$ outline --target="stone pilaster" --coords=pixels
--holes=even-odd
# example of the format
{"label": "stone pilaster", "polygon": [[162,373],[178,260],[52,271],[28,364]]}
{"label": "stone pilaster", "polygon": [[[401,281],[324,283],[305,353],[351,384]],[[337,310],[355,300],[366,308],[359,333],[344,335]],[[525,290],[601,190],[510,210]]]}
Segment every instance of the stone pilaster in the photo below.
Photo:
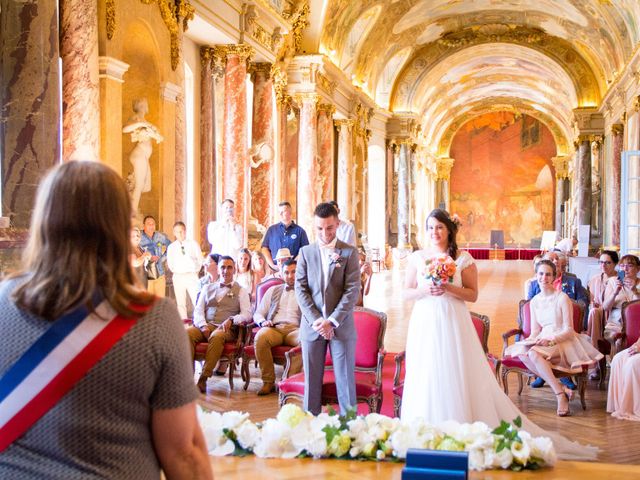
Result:
{"label": "stone pilaster", "polygon": [[354,167],[353,164],[352,131],[354,124],[354,120],[349,119],[345,120],[335,120],[335,124],[338,130],[338,154],[337,177],[337,202],[341,211],[341,216],[348,220],[353,221],[355,214],[352,203],[354,187],[352,171]]}
{"label": "stone pilaster", "polygon": [[201,47],[200,52],[201,65],[200,112],[200,236],[200,245],[205,251],[208,246],[206,232],[208,223],[215,218],[214,206],[215,200],[215,179],[216,181],[214,158],[213,93],[213,53],[211,47]]}
{"label": "stone pilaster", "polygon": [[297,199],[297,222],[308,232],[313,232],[313,212],[318,202],[318,194],[315,183],[318,174],[317,161],[317,103],[320,97],[315,93],[300,93],[295,95],[294,99],[300,108],[300,119],[297,186],[298,190]]}
{"label": "stone pilaster", "polygon": [[321,194],[321,200],[326,201],[334,199],[334,127],[332,115],[335,111],[335,106],[328,104],[320,104],[318,107],[318,123],[317,127],[318,131],[318,157],[319,161],[318,190]]}
{"label": "stone pilaster", "polygon": [[611,211],[609,216],[611,232],[611,243],[614,245],[620,245],[620,229],[621,199],[620,195],[621,189],[621,156],[623,148],[624,136],[624,129],[622,124],[617,124],[612,126],[611,130],[612,140],[612,169],[611,173],[612,179],[612,194]]}

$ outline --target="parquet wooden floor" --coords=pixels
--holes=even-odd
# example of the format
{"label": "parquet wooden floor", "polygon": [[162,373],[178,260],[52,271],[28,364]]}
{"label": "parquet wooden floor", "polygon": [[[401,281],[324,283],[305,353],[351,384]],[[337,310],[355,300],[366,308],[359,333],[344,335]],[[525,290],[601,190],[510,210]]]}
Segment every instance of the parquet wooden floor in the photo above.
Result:
{"label": "parquet wooden floor", "polygon": [[[548,387],[536,390],[525,386],[522,396],[518,397],[515,376],[510,379],[510,396],[516,405],[535,422],[545,429],[556,431],[579,442],[595,445],[601,448],[599,462],[640,465],[640,422],[622,421],[613,418],[605,412],[606,390],[598,390],[596,383],[590,382],[587,391],[587,411],[582,411],[577,400],[572,403],[572,417],[560,418],[555,415],[556,402]],[[532,273],[531,262],[507,261],[478,261],[480,292],[478,302],[469,305],[471,310],[487,315],[491,320],[491,330],[489,342],[490,351],[499,356],[502,350],[501,334],[516,325],[517,305],[522,296],[522,284]],[[365,300],[365,306],[386,312],[388,316],[388,325],[385,340],[385,349],[390,352],[397,352],[404,349],[407,325],[412,305],[401,298],[403,275],[399,269],[374,274],[370,293]],[[278,410],[277,396],[257,397],[256,392],[261,386],[257,370],[252,370],[253,378],[248,391],[242,390],[239,376],[234,391],[230,392],[226,378],[217,378],[209,382],[208,395],[202,397],[203,406],[219,411],[238,410],[249,412],[255,422],[275,415]],[[576,467],[565,471],[577,474],[559,477],[543,476],[547,478],[583,478],[577,473],[582,470]],[[596,469],[600,473],[590,478],[609,478],[603,474],[607,469],[601,466]],[[627,470],[620,478],[632,478],[632,471]],[[298,476],[276,477],[281,478],[299,478],[307,473],[298,471]],[[226,460],[219,463],[222,469],[224,462],[234,464],[235,460]],[[341,478],[327,471],[327,478]],[[491,478],[505,478],[493,472]],[[390,479],[399,477],[389,471]],[[638,470],[636,478],[640,478],[640,466]],[[513,478],[529,478],[519,475]]]}

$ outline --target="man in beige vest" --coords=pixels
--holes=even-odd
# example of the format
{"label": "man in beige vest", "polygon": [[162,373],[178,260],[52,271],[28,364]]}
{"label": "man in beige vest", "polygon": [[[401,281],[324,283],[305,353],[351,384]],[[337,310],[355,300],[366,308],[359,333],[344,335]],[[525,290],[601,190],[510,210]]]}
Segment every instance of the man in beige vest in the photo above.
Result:
{"label": "man in beige vest", "polygon": [[237,337],[237,325],[245,323],[251,320],[251,310],[249,293],[237,283],[233,279],[235,272],[235,262],[230,256],[221,256],[219,264],[220,277],[218,281],[205,286],[199,296],[194,311],[194,326],[186,330],[190,340],[192,358],[195,354],[195,347],[197,343],[208,341],[208,345],[203,369],[198,382],[198,387],[202,393],[206,393],[206,383],[221,356],[225,342],[234,341]]}
{"label": "man in beige vest", "polygon": [[[269,288],[262,299],[253,317],[255,322],[261,327],[255,338],[255,352],[262,375],[263,387],[258,391],[258,395],[267,395],[275,391],[275,376],[274,363],[271,348],[282,345],[293,346],[299,345],[299,330],[301,314],[294,291],[296,264],[296,260],[290,259],[283,264],[280,272],[285,283]],[[296,373],[300,366],[293,368],[291,373]]]}

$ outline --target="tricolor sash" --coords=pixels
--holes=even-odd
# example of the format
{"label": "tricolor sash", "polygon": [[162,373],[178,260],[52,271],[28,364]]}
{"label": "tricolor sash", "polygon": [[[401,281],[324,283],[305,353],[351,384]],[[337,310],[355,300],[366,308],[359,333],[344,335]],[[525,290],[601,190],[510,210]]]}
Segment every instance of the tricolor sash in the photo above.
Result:
{"label": "tricolor sash", "polygon": [[[0,452],[4,451],[9,445],[23,434],[65,396],[75,385],[130,329],[136,323],[136,318],[125,318],[119,314],[104,300],[90,315],[86,307],[79,308],[54,321],[51,327],[27,349],[0,379]],[[130,305],[137,312],[144,313],[150,306]]]}

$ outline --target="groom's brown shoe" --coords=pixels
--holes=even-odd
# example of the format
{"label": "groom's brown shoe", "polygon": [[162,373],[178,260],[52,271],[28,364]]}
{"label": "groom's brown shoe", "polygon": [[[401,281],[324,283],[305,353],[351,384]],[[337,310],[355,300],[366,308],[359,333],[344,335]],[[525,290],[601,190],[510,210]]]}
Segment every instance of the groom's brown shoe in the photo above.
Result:
{"label": "groom's brown shoe", "polygon": [[275,392],[275,384],[273,383],[264,383],[262,387],[257,393],[258,396],[263,396],[268,395],[274,392]]}
{"label": "groom's brown shoe", "polygon": [[201,376],[200,377],[197,383],[197,386],[200,392],[206,394],[207,388],[207,381],[209,377]]}

